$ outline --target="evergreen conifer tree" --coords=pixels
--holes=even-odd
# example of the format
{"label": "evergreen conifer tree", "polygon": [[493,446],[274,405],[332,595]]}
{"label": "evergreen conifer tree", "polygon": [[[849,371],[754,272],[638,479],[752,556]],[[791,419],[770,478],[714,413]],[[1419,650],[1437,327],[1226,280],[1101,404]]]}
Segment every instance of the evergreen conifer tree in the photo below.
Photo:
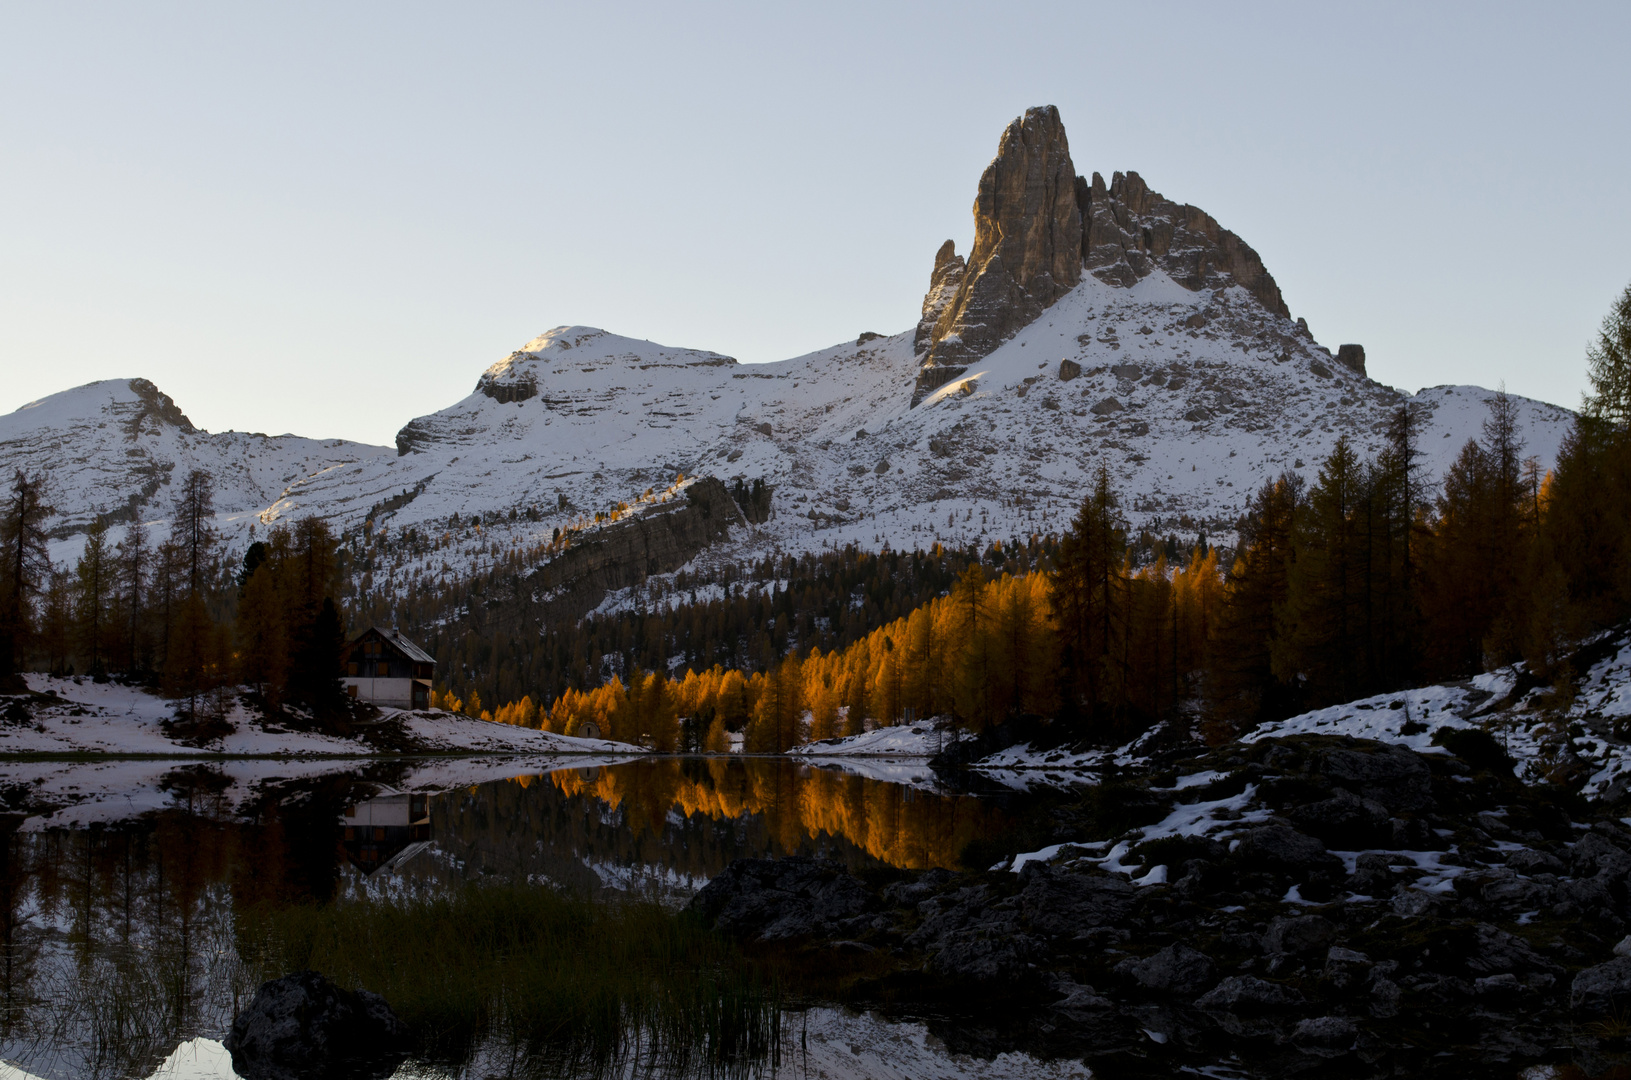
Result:
{"label": "evergreen conifer tree", "polygon": [[1296,558],[1295,544],[1305,506],[1304,479],[1298,474],[1287,470],[1258,490],[1239,525],[1240,547],[1226,581],[1216,623],[1208,645],[1206,688],[1212,711],[1228,730],[1242,730],[1260,721],[1288,714],[1296,701],[1293,691],[1274,676],[1273,643],[1289,591],[1289,577]]}
{"label": "evergreen conifer tree", "polygon": [[1590,388],[1584,396],[1583,412],[1591,418],[1608,424],[1621,431],[1631,427],[1631,284],[1622,292],[1604,319],[1596,339],[1587,350],[1587,375]]}
{"label": "evergreen conifer tree", "polygon": [[148,622],[150,615],[147,589],[151,573],[151,552],[147,542],[147,528],[138,518],[134,518],[114,551],[115,585],[120,616],[121,661],[126,671],[134,673],[147,670],[151,664]]}
{"label": "evergreen conifer tree", "polygon": [[44,523],[54,512],[46,500],[44,477],[26,474],[20,469],[15,472],[0,509],[0,680],[6,680],[22,668],[35,631],[35,604],[49,583],[51,566]]}
{"label": "evergreen conifer tree", "polygon": [[109,608],[114,589],[114,570],[107,540],[107,523],[99,517],[87,530],[85,546],[73,572],[74,614],[78,652],[85,662],[87,673],[100,677],[105,671],[104,645],[109,629]]}
{"label": "evergreen conifer tree", "polygon": [[1114,667],[1122,655],[1117,633],[1124,621],[1124,595],[1119,578],[1127,547],[1125,526],[1120,515],[1118,498],[1110,486],[1108,468],[1100,464],[1092,493],[1085,499],[1060,545],[1050,582],[1054,612],[1061,628],[1061,683],[1065,712],[1072,720],[1093,723],[1115,720]]}

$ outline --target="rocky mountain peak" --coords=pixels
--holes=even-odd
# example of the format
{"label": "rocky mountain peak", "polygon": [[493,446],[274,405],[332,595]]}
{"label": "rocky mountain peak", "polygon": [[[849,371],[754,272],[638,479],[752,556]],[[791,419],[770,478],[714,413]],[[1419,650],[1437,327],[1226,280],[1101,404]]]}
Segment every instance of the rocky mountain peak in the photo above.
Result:
{"label": "rocky mountain peak", "polygon": [[168,425],[190,434],[198,431],[190,420],[175,403],[171,397],[159,390],[156,384],[144,378],[133,378],[127,381],[129,388],[140,404],[124,420],[129,436],[133,438],[140,433],[144,422],[150,422],[155,427]]}
{"label": "rocky mountain peak", "polygon": [[1193,206],[1175,204],[1150,188],[1136,172],[1115,173],[1108,187],[1097,172],[1090,182],[1078,178],[1077,192],[1083,208],[1084,227],[1082,253],[1088,272],[1108,284],[1129,287],[1159,267],[1177,282],[1192,291],[1240,285],[1268,311],[1284,318],[1291,317],[1277,285],[1257,254],[1235,234],[1222,228],[1211,216]]}
{"label": "rocky mountain peak", "polygon": [[1108,185],[1097,171],[1089,179],[1075,174],[1064,127],[1055,106],[1032,108],[1005,128],[995,157],[982,174],[974,206],[975,240],[965,267],[949,240],[938,252],[914,342],[922,357],[913,404],[965,372],[968,365],[990,354],[1081,281],[1084,271],[1110,285],[1129,288],[1158,269],[1191,292],[1239,285],[1271,315],[1290,319],[1278,287],[1255,251],[1199,208],[1177,204],[1154,192],[1136,172],[1114,173]]}
{"label": "rocky mountain peak", "polygon": [[937,252],[928,290],[924,299],[920,321],[914,335],[914,348],[921,353],[933,343],[935,326],[946,309],[956,297],[965,272],[965,259],[955,254],[955,242],[948,238]]}
{"label": "rocky mountain peak", "polygon": [[[962,373],[968,363],[989,353],[1080,281],[1082,220],[1075,193],[1075,173],[1063,125],[1055,106],[1031,108],[1003,131],[997,154],[981,176],[974,205],[975,235],[966,270],[959,275],[954,296],[941,304],[928,338],[928,352],[919,381],[919,397]],[[943,265],[954,257],[949,243],[941,248],[923,313],[928,317]]]}

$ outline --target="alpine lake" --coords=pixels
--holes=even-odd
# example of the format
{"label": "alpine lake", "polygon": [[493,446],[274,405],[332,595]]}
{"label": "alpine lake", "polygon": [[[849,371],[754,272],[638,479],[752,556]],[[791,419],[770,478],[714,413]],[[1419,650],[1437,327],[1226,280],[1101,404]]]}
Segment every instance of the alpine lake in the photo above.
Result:
{"label": "alpine lake", "polygon": [[[413,1033],[414,1054],[394,1074],[404,1077],[868,1076],[866,1042],[898,1035],[932,1057],[936,1040],[923,1026],[957,1021],[852,992],[865,960],[832,964],[812,950],[748,953],[683,910],[692,896],[735,859],[814,855],[873,877],[979,863],[1039,797],[994,786],[952,790],[919,762],[807,762],[785,758],[653,756],[621,759],[117,760],[0,762],[0,951],[0,1080],[235,1076],[219,1042],[261,982],[304,968],[382,994]],[[812,1017],[839,1028],[856,1072],[810,1060]]]}

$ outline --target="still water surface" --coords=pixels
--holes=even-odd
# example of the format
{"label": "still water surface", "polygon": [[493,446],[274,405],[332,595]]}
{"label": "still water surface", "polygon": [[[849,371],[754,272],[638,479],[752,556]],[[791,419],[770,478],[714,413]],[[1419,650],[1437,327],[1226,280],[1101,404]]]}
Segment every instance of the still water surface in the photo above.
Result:
{"label": "still water surface", "polygon": [[39,1077],[147,1077],[186,1039],[220,1039],[257,979],[236,952],[235,912],[253,907],[344,904],[372,897],[435,896],[479,882],[547,886],[602,900],[634,895],[676,908],[735,858],[811,854],[837,860],[855,869],[957,867],[966,845],[1006,829],[1012,811],[992,801],[909,783],[776,759],[671,757],[601,762],[453,762],[302,765],[249,762],[197,765],[151,762],[109,766],[0,763],[0,794],[7,810],[0,897],[0,1057]]}

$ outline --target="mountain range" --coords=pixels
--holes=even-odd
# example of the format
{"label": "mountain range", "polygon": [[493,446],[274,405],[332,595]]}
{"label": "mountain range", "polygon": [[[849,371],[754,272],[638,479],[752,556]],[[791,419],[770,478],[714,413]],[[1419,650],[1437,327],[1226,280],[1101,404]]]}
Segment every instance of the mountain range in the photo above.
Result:
{"label": "mountain range", "polygon": [[[1131,524],[1161,534],[1227,536],[1254,489],[1284,469],[1309,477],[1344,434],[1363,455],[1379,448],[1390,414],[1403,405],[1419,416],[1424,472],[1438,478],[1465,442],[1478,436],[1493,390],[1442,385],[1408,393],[1370,380],[1361,346],[1324,347],[1289,309],[1258,253],[1204,212],[1157,195],[1136,172],[1077,175],[1057,110],[1045,106],[1012,121],[976,188],[974,245],[964,258],[949,240],[936,253],[917,323],[893,334],[870,334],[779,363],[745,364],[711,351],[666,346],[580,325],[552,328],[480,372],[467,398],[404,424],[391,448],[334,440],[201,431],[149,380],[111,379],[55,394],[0,417],[0,468],[46,472],[54,505],[55,557],[72,558],[94,517],[164,523],[172,482],[196,466],[214,473],[219,529],[239,548],[274,523],[316,513],[344,531],[364,525],[446,536],[440,572],[459,572],[500,548],[536,549],[561,529],[583,538],[677,506],[679,493],[716,480],[740,493],[756,480],[770,487],[769,506],[730,514],[701,540],[646,569],[853,544],[905,548],[1002,540],[1064,529],[1102,465],[1121,494]],[[1574,415],[1555,405],[1514,397],[1525,452],[1549,467]]]}

